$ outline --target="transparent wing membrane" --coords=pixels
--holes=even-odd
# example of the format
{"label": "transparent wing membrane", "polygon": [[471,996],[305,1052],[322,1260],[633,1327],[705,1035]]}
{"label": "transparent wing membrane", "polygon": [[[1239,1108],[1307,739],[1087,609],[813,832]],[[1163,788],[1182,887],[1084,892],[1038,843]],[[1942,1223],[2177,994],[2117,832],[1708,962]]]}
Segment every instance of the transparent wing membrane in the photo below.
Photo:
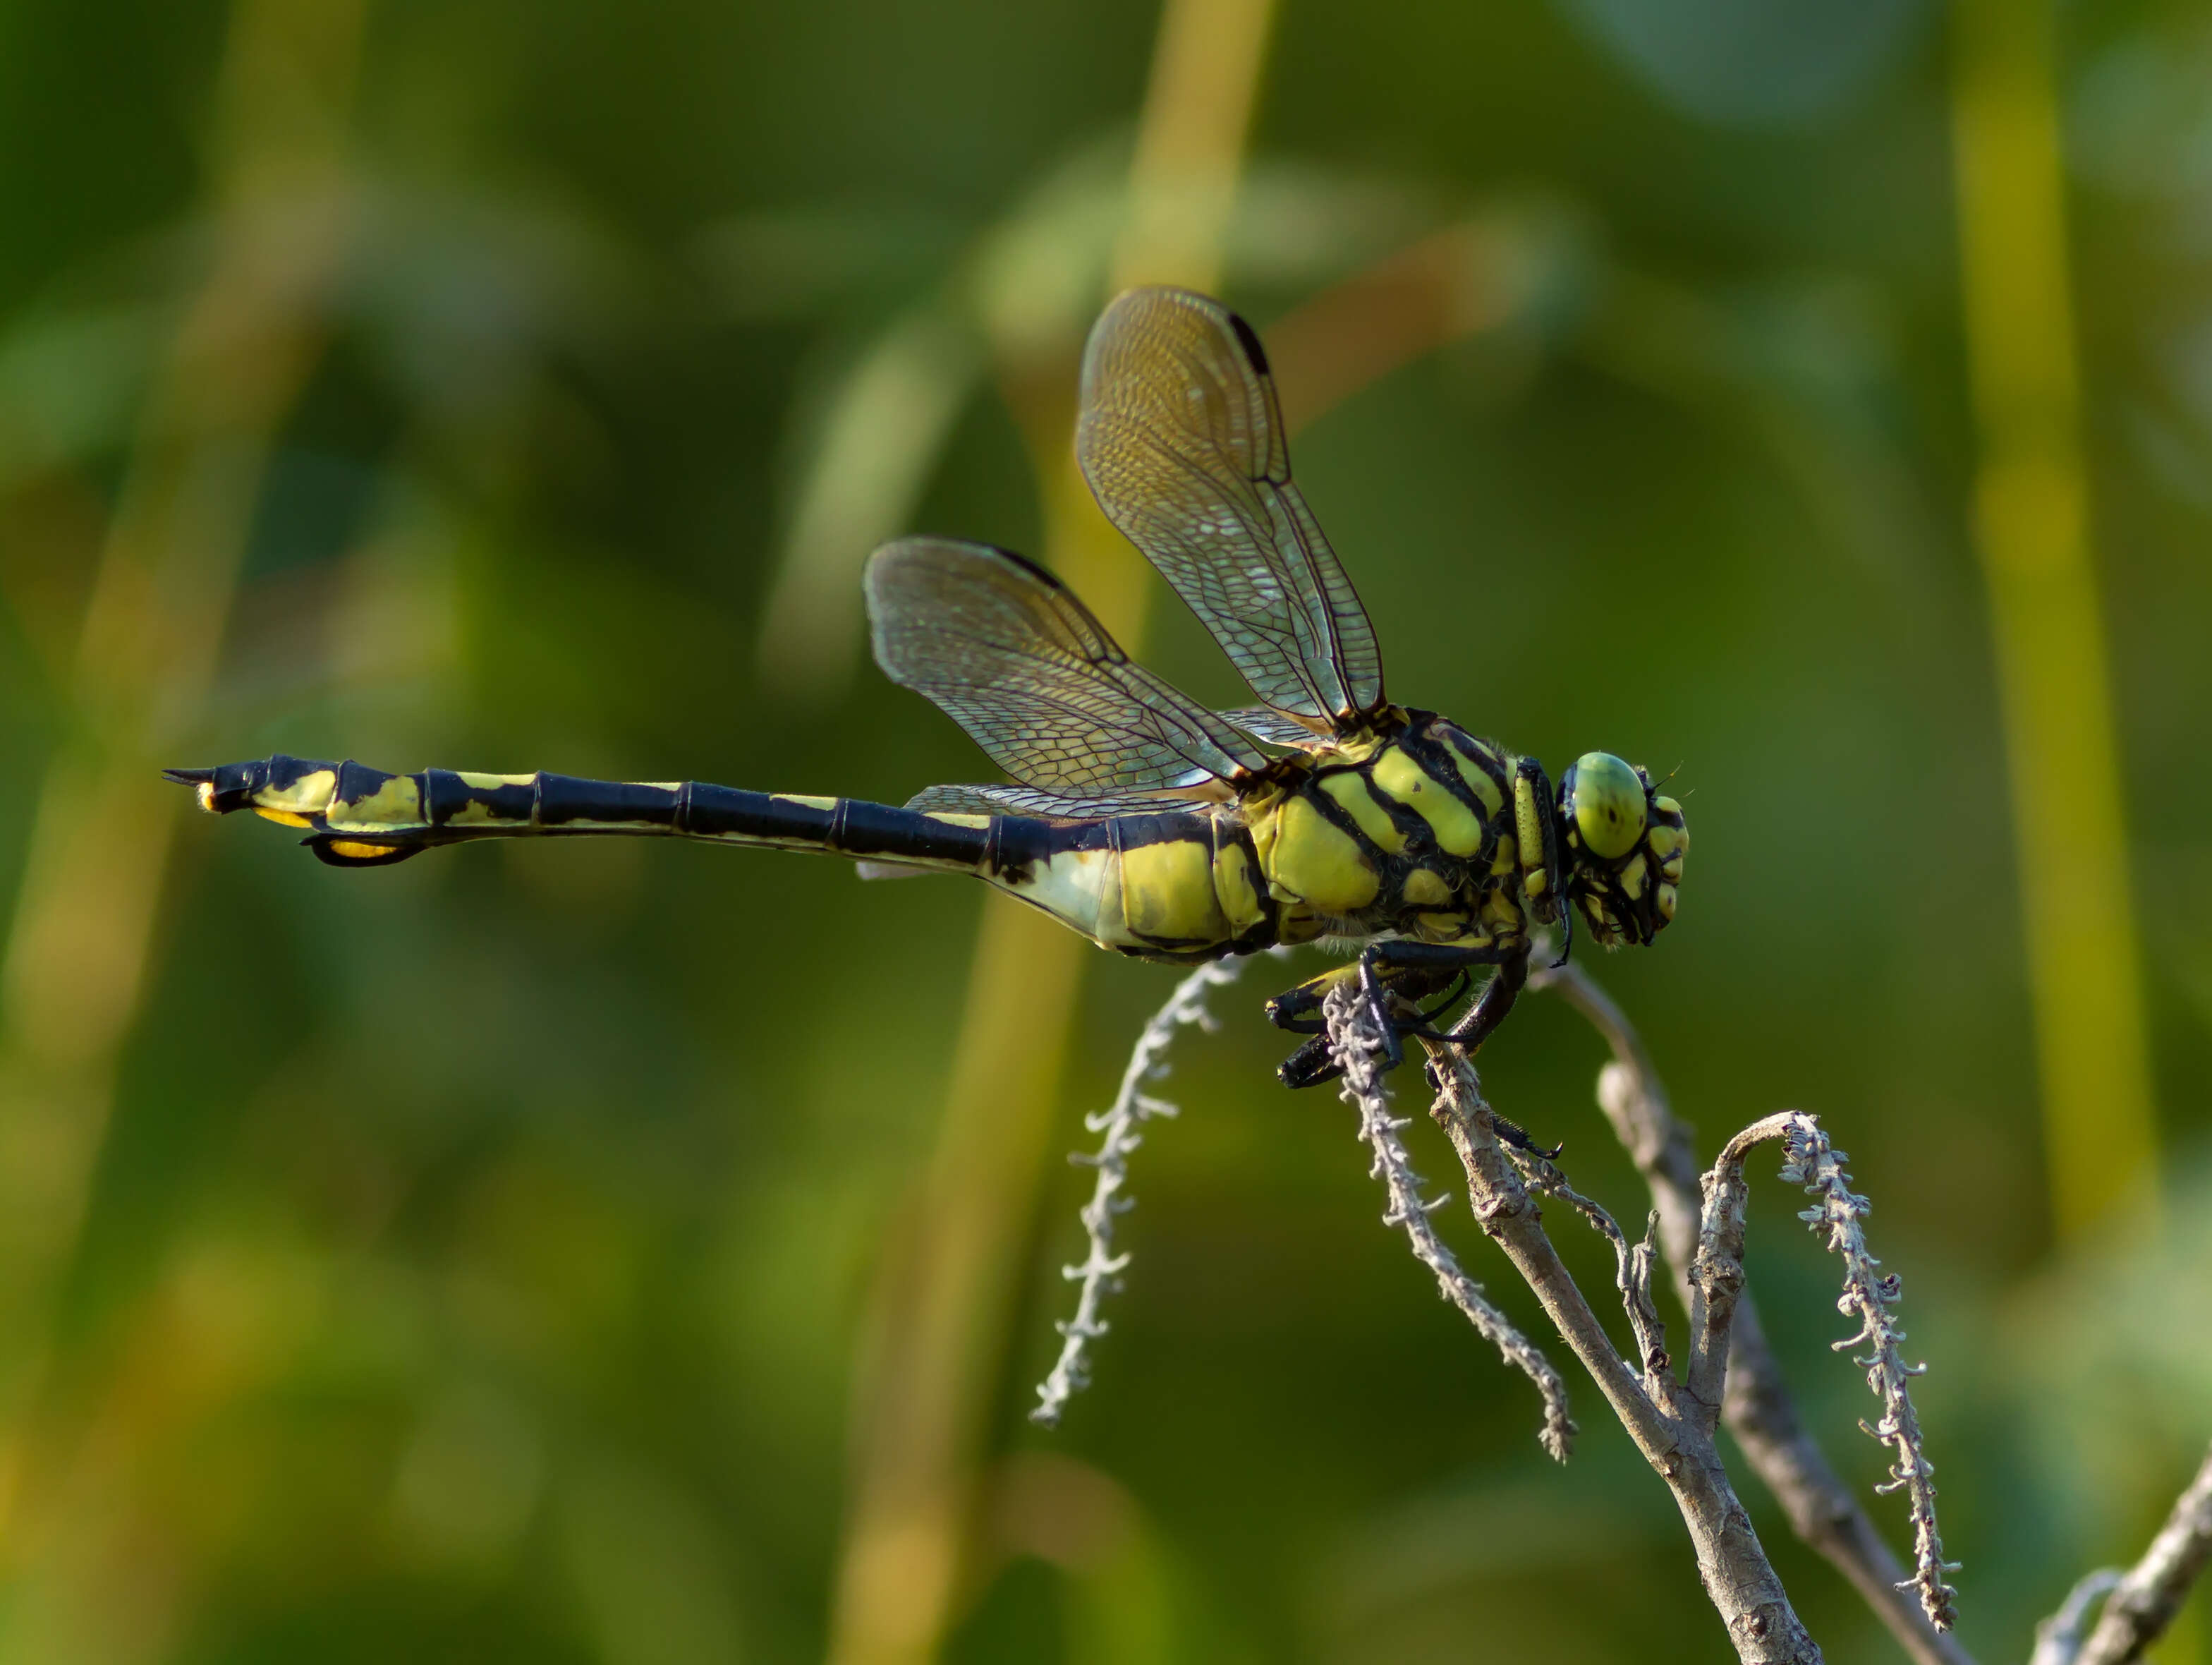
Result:
{"label": "transparent wing membrane", "polygon": [[1291,478],[1280,411],[1262,349],[1247,324],[1217,302],[1185,291],[1158,288],[1132,290],[1114,301],[1091,334],[1083,368],[1078,455],[1088,482],[1109,519],[1144,552],[1204,623],[1260,698],[1279,712],[1328,720],[1342,731],[1384,702],[1382,670],[1371,626],[1352,587]]}
{"label": "transparent wing membrane", "polygon": [[908,800],[905,807],[915,811],[1008,815],[1067,819],[1102,818],[1124,815],[1199,811],[1208,808],[1214,800],[1190,794],[1121,793],[1071,795],[1007,785],[945,785],[928,787]]}
{"label": "transparent wing membrane", "polygon": [[1218,714],[1243,732],[1267,744],[1285,747],[1310,748],[1326,744],[1327,736],[1307,721],[1287,716],[1267,706],[1237,708]]}
{"label": "transparent wing membrane", "polygon": [[1053,576],[1020,557],[988,545],[919,537],[887,544],[871,557],[865,579],[877,659],[892,680],[926,695],[957,721],[1007,774],[1028,787],[1057,793],[1138,793],[1191,787],[1263,768],[1266,761],[1231,726],[1128,659],[1084,605]]}

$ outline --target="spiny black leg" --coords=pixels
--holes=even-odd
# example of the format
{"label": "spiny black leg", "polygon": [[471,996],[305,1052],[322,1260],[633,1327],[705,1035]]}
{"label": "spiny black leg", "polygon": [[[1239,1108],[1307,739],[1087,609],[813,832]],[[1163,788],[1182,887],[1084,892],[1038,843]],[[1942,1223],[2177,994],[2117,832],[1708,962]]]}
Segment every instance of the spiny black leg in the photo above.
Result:
{"label": "spiny black leg", "polygon": [[1326,1027],[1319,1015],[1325,997],[1316,987],[1328,984],[1332,973],[1322,975],[1267,1000],[1264,1010],[1272,1024],[1291,1033],[1311,1035],[1322,1034]]}
{"label": "spiny black leg", "polygon": [[[1268,1003],[1269,1018],[1277,1026],[1295,1033],[1310,1033],[1316,1036],[1279,1067],[1279,1077],[1292,1088],[1318,1085],[1342,1074],[1328,1046],[1325,1020],[1305,1018],[1293,1014],[1318,1008],[1325,996],[1314,994],[1315,985],[1327,980],[1318,979]],[[1403,1062],[1403,1053],[1397,1025],[1389,1007],[1389,997],[1376,969],[1381,944],[1369,944],[1356,963],[1359,988],[1385,1043],[1386,1070]]]}
{"label": "spiny black leg", "polygon": [[[1401,939],[1389,939],[1368,945],[1358,960],[1363,993],[1370,1000],[1387,1041],[1386,1054],[1390,1068],[1403,1061],[1401,1033],[1422,1034],[1419,1030],[1401,1030],[1384,1001],[1379,968],[1404,972],[1461,970],[1480,964],[1519,965],[1525,981],[1526,944],[1508,946],[1430,944]],[[1429,1032],[1420,1038],[1455,1039]]]}
{"label": "spiny black leg", "polygon": [[[1279,1078],[1293,1089],[1319,1085],[1340,1075],[1326,1041],[1326,1023],[1317,1015],[1326,996],[1319,991],[1341,987],[1356,967],[1346,967],[1274,997],[1266,1004],[1270,1023],[1290,1032],[1316,1036],[1278,1067]],[[1410,1009],[1425,1024],[1456,1000],[1468,976],[1463,967],[1444,980],[1446,999],[1431,1012],[1423,1012],[1419,999],[1432,993],[1437,982],[1437,968],[1389,968],[1380,975],[1392,1004]],[[1401,1033],[1426,1035],[1426,1026],[1419,1030],[1400,1029]]]}
{"label": "spiny black leg", "polygon": [[1403,1049],[1397,1024],[1376,967],[1381,963],[1383,943],[1372,943],[1361,951],[1358,964],[1360,987],[1370,1015],[1384,1042],[1385,1070],[1394,1069],[1403,1062]]}
{"label": "spiny black leg", "polygon": [[[1362,999],[1369,1002],[1386,1042],[1387,1067],[1403,1061],[1403,1036],[1474,1048],[1503,1018],[1526,977],[1527,945],[1465,946],[1391,939],[1368,945],[1354,965],[1343,969],[1357,975]],[[1278,1077],[1294,1088],[1319,1085],[1341,1074],[1328,1048],[1325,1023],[1317,1015],[1328,991],[1343,984],[1342,975],[1330,974],[1271,999],[1266,1006],[1270,1019],[1278,1028],[1313,1036],[1279,1067]],[[1474,1010],[1456,1032],[1438,1031],[1430,1021],[1455,1000],[1473,966],[1500,965]],[[1417,998],[1433,990],[1440,975],[1450,993],[1435,1010],[1424,1012]],[[1400,1022],[1391,1003],[1402,999],[1416,1021]],[[1510,988],[1500,994],[1497,986],[1515,972]]]}
{"label": "spiny black leg", "polygon": [[1510,1011],[1528,977],[1528,946],[1524,944],[1499,960],[1496,974],[1488,981],[1472,1011],[1450,1031],[1439,1033],[1425,1026],[1404,1026],[1400,1032],[1418,1038],[1453,1045],[1470,1054],[1478,1050]]}
{"label": "spiny black leg", "polygon": [[1316,1035],[1278,1066],[1278,1077],[1288,1087],[1296,1090],[1318,1085],[1335,1079],[1342,1073],[1329,1048],[1326,1033]]}
{"label": "spiny black leg", "polygon": [[1461,1045],[1462,1037],[1452,1032],[1438,1030],[1429,1025],[1404,1023],[1396,1025],[1396,1031],[1401,1037],[1434,1042],[1442,1044]]}
{"label": "spiny black leg", "polygon": [[1357,967],[1341,967],[1269,999],[1265,1007],[1269,1021],[1281,1030],[1313,1036],[1277,1067],[1279,1079],[1293,1090],[1317,1085],[1338,1078],[1343,1073],[1335,1061],[1328,1040],[1326,1022],[1320,1014],[1328,994],[1342,986]]}
{"label": "spiny black leg", "polygon": [[1524,945],[1517,954],[1503,960],[1469,1013],[1455,1028],[1449,1039],[1469,1054],[1477,1051],[1511,1010],[1528,978],[1528,951]]}
{"label": "spiny black leg", "polygon": [[[1335,1062],[1323,1024],[1302,1025],[1297,1032],[1311,1033],[1312,1037],[1278,1068],[1279,1078],[1293,1089],[1318,1085],[1335,1079],[1343,1073]],[[1429,1040],[1444,1043],[1455,1043],[1456,1037],[1428,1026],[1393,1021],[1388,1032],[1398,1037]]]}
{"label": "spiny black leg", "polygon": [[1444,995],[1431,1007],[1419,1011],[1422,1022],[1430,1025],[1462,996],[1471,979],[1471,974],[1463,967],[1453,980]]}
{"label": "spiny black leg", "polygon": [[[1511,1008],[1528,977],[1527,951],[1503,962],[1486,987],[1476,1006],[1455,1031],[1442,1036],[1422,1035],[1421,1038],[1440,1039],[1473,1054],[1494,1030]],[[1492,1110],[1491,1118],[1500,1139],[1516,1148],[1548,1161],[1556,1159],[1564,1149],[1564,1143],[1547,1149],[1536,1144],[1522,1127]],[[1444,1088],[1437,1062],[1431,1058],[1425,1066],[1431,1090],[1440,1093]],[[1420,1033],[1409,1028],[1405,1033]]]}
{"label": "spiny black leg", "polygon": [[1493,1109],[1491,1114],[1493,1127],[1498,1137],[1504,1142],[1525,1152],[1549,1161],[1556,1159],[1564,1150],[1564,1142],[1547,1149],[1534,1143],[1529,1134],[1517,1124],[1499,1115]]}

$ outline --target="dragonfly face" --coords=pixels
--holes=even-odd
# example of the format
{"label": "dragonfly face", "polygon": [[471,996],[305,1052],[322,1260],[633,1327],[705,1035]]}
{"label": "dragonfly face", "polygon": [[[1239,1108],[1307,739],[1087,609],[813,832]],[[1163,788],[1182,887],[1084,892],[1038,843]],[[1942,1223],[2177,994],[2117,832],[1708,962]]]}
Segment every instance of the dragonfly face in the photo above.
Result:
{"label": "dragonfly face", "polygon": [[[1649,943],[1674,915],[1687,840],[1680,809],[1639,769],[1605,752],[1582,757],[1553,789],[1540,766],[1433,714],[1391,704],[1370,621],[1291,474],[1280,410],[1263,348],[1247,324],[1214,301],[1181,290],[1147,288],[1116,299],[1092,331],[1084,362],[1077,455],[1101,507],[1199,617],[1260,702],[1224,714],[1206,709],[1131,661],[1085,607],[1048,573],[1007,550],[938,538],[906,538],[875,551],[864,575],[877,659],[891,679],[925,694],[960,723],[1011,779],[1007,784],[930,787],[903,807],[678,782],[651,784],[425,770],[412,775],[285,757],[169,773],[218,813],[245,808],[299,829],[324,860],[343,866],[388,866],[431,846],[486,837],[653,834],[858,857],[868,871],[929,869],[969,872],[1053,915],[1100,945],[1142,958],[1184,963],[1332,936],[1361,942],[1358,959],[1269,1003],[1277,1023],[1316,1037],[1283,1067],[1294,1086],[1332,1075],[1317,1013],[1331,988],[1355,981],[1392,1041],[1403,1033],[1480,1045],[1525,982],[1534,927],[1556,923],[1571,943],[1573,913],[1603,946]],[[1450,1037],[1436,1035],[1417,1002],[1451,994],[1474,967],[1496,968],[1470,1016]]]}
{"label": "dragonfly face", "polygon": [[1688,840],[1682,809],[1674,799],[1659,794],[1647,773],[1609,753],[1587,753],[1565,772],[1560,785],[1559,823],[1572,862],[1567,888],[1596,939],[1606,947],[1647,944],[1674,918]]}

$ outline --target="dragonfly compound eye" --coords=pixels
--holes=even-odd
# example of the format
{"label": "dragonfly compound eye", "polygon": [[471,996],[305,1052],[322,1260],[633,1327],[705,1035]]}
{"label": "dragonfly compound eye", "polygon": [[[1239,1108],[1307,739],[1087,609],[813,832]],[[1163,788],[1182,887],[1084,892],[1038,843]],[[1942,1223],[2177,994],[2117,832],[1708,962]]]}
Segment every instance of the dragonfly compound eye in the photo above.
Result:
{"label": "dragonfly compound eye", "polygon": [[1566,885],[1597,942],[1604,947],[1649,944],[1674,917],[1688,839],[1680,805],[1659,793],[1644,773],[1609,753],[1589,753],[1578,759],[1562,779],[1558,805],[1559,836],[1571,860]]}
{"label": "dragonfly compound eye", "polygon": [[1579,758],[1563,781],[1563,808],[1568,811],[1581,844],[1592,854],[1608,861],[1626,856],[1643,838],[1646,823],[1647,790],[1637,771],[1618,756],[1594,751]]}

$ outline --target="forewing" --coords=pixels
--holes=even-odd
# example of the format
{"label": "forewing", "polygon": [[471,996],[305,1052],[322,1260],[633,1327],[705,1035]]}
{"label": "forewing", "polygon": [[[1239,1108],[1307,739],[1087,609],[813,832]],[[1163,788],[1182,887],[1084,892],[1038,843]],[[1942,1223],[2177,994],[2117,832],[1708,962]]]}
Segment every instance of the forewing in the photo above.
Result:
{"label": "forewing", "polygon": [[1286,713],[1326,720],[1340,732],[1384,702],[1382,671],[1371,626],[1352,587],[1291,478],[1280,410],[1262,348],[1248,324],[1216,301],[1184,290],[1150,287],[1120,295],[1091,331],[1083,368],[1078,459],[1104,513],[1149,558],[1198,616],[1265,704]]}
{"label": "forewing", "polygon": [[1087,609],[1050,574],[1017,556],[990,546],[937,538],[908,538],[885,545],[871,556],[865,579],[876,658],[892,680],[925,694],[959,723],[1006,773],[1029,787],[1058,793],[1130,793],[1191,787],[1264,768],[1265,759],[1228,724],[1129,660]]}

